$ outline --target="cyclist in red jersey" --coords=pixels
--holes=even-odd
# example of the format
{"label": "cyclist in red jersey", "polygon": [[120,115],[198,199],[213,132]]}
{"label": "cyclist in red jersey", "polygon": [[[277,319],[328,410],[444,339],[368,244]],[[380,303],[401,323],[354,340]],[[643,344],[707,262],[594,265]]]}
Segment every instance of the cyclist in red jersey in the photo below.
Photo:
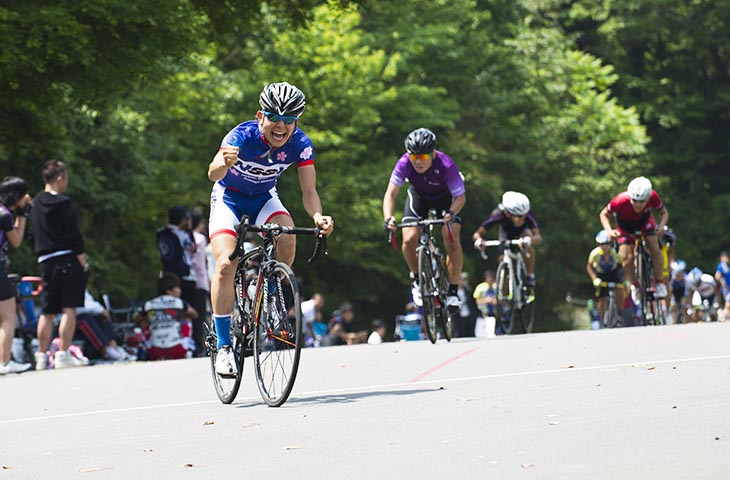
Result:
{"label": "cyclist in red jersey", "polygon": [[[655,297],[660,298],[666,298],[667,291],[663,276],[663,257],[660,249],[656,232],[663,232],[669,217],[668,211],[660,197],[652,187],[650,180],[642,176],[635,178],[630,182],[626,191],[616,195],[600,213],[599,217],[602,225],[611,240],[617,239],[626,277],[632,286],[632,298],[635,289],[634,284],[636,280],[634,257],[634,249],[637,231],[645,236],[647,247],[652,259],[656,288]],[[651,211],[656,209],[659,214],[659,223],[657,224]],[[616,229],[611,226],[611,216],[616,217]]]}

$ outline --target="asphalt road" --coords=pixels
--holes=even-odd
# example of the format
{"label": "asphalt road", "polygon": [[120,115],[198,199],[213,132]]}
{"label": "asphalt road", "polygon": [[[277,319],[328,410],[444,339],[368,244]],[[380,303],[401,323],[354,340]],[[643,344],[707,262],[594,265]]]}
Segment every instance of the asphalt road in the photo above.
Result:
{"label": "asphalt road", "polygon": [[382,479],[386,478],[613,479],[708,479],[727,478],[730,468],[730,322],[541,334],[448,342],[414,342],[311,349],[304,351],[294,394],[282,408],[269,408],[259,398],[250,362],[247,366],[241,391],[233,405],[220,405],[212,387],[208,359],[108,365],[0,377],[0,479],[174,479],[181,478]]}

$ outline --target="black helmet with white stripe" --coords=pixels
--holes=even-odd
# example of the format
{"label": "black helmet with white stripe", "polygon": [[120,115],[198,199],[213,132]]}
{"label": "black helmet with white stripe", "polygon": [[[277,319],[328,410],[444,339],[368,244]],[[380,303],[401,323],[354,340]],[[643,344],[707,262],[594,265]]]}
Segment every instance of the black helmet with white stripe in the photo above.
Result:
{"label": "black helmet with white stripe", "polygon": [[300,116],[303,112],[305,108],[305,95],[297,87],[286,82],[270,83],[263,90],[260,95],[259,102],[262,110],[272,113],[285,116]]}
{"label": "black helmet with white stripe", "polygon": [[436,141],[436,135],[430,130],[426,128],[420,128],[409,133],[405,141],[405,147],[408,152],[414,154],[426,154],[430,153],[434,150]]}

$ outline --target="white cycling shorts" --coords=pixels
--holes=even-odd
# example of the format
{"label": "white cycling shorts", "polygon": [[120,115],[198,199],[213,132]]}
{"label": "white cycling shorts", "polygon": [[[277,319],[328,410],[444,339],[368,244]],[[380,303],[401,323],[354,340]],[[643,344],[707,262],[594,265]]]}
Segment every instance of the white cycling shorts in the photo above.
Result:
{"label": "white cycling shorts", "polygon": [[248,216],[251,224],[261,224],[269,222],[274,216],[283,215],[292,216],[282,203],[275,188],[256,196],[248,196],[239,192],[226,188],[216,183],[212,190],[211,197],[209,223],[209,238],[212,239],[219,235],[229,235],[236,236],[235,227],[244,215]]}

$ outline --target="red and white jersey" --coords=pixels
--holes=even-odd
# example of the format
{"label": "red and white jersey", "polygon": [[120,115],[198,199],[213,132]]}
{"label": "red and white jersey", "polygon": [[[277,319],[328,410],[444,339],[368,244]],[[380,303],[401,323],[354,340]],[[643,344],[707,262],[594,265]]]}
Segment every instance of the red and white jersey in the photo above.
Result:
{"label": "red and white jersey", "polygon": [[607,206],[608,211],[616,216],[619,221],[633,222],[642,219],[647,213],[651,213],[652,209],[660,210],[664,207],[663,202],[655,190],[652,190],[649,200],[641,211],[636,212],[631,204],[628,192],[623,192],[617,195],[611,200]]}

